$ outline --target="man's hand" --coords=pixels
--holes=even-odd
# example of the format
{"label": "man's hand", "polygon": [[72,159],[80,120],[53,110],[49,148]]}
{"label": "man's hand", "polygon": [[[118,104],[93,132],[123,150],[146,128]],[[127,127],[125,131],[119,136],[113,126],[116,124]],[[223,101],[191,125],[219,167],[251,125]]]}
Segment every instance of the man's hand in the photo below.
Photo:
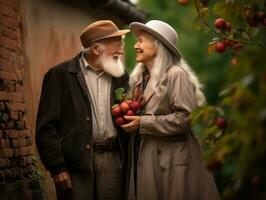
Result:
{"label": "man's hand", "polygon": [[138,130],[140,125],[140,116],[124,116],[125,119],[129,121],[130,121],[130,122],[126,124],[121,126],[122,129],[123,127],[123,130],[127,132],[132,134],[137,133]]}
{"label": "man's hand", "polygon": [[68,172],[66,171],[62,172],[61,172],[53,177],[54,182],[57,188],[64,190],[70,189],[72,190],[73,188],[71,182],[70,176]]}

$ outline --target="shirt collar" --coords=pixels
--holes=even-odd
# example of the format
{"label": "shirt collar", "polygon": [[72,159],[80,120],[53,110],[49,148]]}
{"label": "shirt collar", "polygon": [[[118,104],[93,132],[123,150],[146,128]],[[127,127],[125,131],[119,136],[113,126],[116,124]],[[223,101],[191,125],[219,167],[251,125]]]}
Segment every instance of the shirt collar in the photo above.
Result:
{"label": "shirt collar", "polygon": [[90,65],[89,64],[85,58],[84,53],[82,53],[81,57],[84,68],[86,69],[94,72],[99,76],[103,75],[105,72],[102,70],[97,70],[93,67]]}

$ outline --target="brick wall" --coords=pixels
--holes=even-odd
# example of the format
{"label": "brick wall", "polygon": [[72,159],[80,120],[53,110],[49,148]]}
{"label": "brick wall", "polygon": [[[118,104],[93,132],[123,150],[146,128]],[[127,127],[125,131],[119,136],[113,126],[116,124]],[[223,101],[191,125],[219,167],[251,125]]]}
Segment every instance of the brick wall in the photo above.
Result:
{"label": "brick wall", "polygon": [[32,169],[32,162],[33,148],[32,143],[31,130],[29,130],[25,121],[26,108],[24,100],[23,75],[24,70],[24,54],[23,49],[20,10],[19,0],[0,0],[0,195],[1,199],[31,199],[31,195],[28,189],[28,176]]}

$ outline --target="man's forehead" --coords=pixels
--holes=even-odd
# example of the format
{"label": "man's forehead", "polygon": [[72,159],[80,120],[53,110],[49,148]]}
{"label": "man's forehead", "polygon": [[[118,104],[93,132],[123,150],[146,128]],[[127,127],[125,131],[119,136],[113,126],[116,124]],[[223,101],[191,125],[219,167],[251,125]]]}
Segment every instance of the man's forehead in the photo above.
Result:
{"label": "man's forehead", "polygon": [[118,37],[114,37],[103,39],[102,40],[103,43],[109,43],[118,42],[122,42],[123,40],[122,41],[122,36],[116,36]]}

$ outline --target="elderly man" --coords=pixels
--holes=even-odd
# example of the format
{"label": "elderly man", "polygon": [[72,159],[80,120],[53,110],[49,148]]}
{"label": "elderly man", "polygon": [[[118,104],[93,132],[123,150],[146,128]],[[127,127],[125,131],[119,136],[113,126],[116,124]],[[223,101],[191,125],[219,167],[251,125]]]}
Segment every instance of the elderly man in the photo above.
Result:
{"label": "elderly man", "polygon": [[115,200],[124,199],[125,175],[125,167],[127,140],[127,135],[123,133],[120,129],[114,126],[110,111],[114,101],[114,92],[116,88],[127,86],[128,76],[125,72],[121,57],[123,53],[123,45],[122,36],[126,34],[130,30],[119,30],[113,22],[108,20],[102,20],[91,24],[82,31],[80,37],[84,50],[70,60],[64,62],[52,68],[45,74],[39,106],[36,128],[36,144],[42,161],[46,168],[51,172],[55,185],[58,199],[88,200],[99,199],[113,199]]}

